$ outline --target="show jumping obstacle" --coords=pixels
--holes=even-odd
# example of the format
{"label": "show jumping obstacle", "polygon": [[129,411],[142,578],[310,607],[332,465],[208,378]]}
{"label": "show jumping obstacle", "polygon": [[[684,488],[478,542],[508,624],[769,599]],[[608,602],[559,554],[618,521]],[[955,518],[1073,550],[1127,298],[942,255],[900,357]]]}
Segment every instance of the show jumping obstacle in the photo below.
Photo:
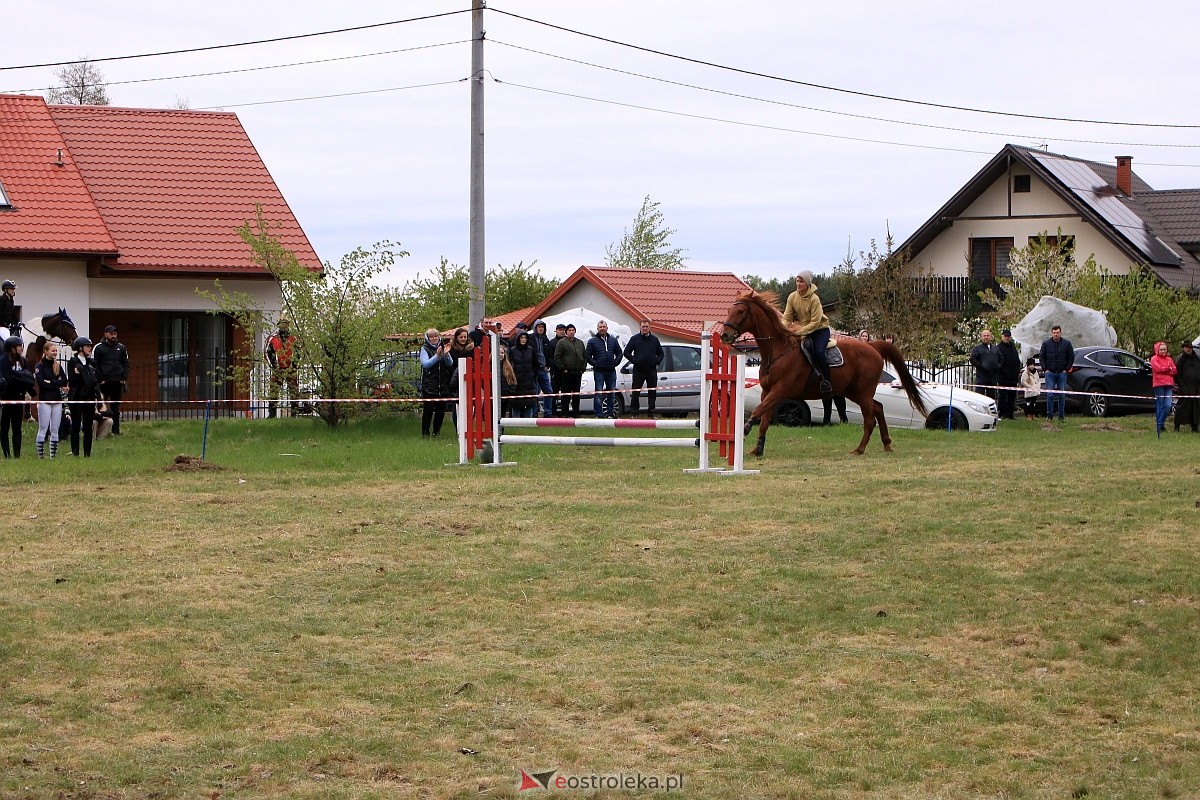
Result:
{"label": "show jumping obstacle", "polygon": [[[709,332],[703,332],[701,352],[701,409],[708,411],[695,420],[607,419],[573,418],[503,418],[500,413],[499,358],[494,334],[489,334],[472,357],[460,361],[458,419],[460,464],[469,463],[479,451],[485,466],[508,466],[516,463],[501,460],[504,446],[674,447],[694,447],[699,449],[699,467],[684,472],[711,472],[724,475],[755,474],[759,471],[743,469],[742,421],[744,417],[745,355],[734,351]],[[514,429],[593,429],[653,431],[691,431],[695,436],[587,436],[511,434],[505,431]],[[727,462],[729,468],[709,466],[709,446],[712,442],[718,444],[720,457]]]}

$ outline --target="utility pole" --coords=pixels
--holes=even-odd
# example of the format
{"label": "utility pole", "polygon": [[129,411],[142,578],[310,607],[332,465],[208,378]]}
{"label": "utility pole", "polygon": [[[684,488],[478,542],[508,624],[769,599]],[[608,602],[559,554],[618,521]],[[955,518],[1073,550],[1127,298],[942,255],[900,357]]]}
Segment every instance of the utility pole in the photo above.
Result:
{"label": "utility pole", "polygon": [[484,131],[484,29],[483,24],[485,0],[472,0],[472,50],[470,160],[470,231],[468,328],[478,321],[485,315],[485,254]]}

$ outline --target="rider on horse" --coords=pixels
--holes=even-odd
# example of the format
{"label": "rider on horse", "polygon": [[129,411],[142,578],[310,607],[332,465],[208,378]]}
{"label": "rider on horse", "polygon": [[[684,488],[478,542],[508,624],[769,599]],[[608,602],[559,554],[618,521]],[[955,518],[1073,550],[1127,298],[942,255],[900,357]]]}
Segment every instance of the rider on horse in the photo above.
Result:
{"label": "rider on horse", "polygon": [[811,270],[799,270],[796,279],[796,291],[790,294],[787,300],[783,317],[784,323],[796,333],[809,338],[812,349],[811,358],[814,369],[821,377],[820,391],[824,395],[832,394],[832,389],[826,351],[830,337],[829,321],[823,310],[822,304],[812,280],[813,276]]}

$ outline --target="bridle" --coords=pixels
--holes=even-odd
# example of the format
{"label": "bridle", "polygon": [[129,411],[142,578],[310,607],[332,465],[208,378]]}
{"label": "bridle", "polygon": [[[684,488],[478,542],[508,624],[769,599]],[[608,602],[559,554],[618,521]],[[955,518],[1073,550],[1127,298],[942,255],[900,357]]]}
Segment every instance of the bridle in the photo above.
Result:
{"label": "bridle", "polygon": [[[732,330],[734,334],[734,339],[739,337],[744,333],[728,319],[722,323],[722,328]],[[742,306],[749,310],[749,304],[745,301],[740,300],[734,302],[730,307]],[[755,341],[761,341],[768,340],[774,337],[769,336],[760,336],[755,333]]]}

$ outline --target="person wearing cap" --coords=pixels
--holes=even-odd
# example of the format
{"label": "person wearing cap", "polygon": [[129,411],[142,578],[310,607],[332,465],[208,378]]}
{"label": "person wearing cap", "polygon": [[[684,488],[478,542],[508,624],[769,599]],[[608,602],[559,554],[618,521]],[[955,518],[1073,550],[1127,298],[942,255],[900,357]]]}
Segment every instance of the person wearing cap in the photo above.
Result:
{"label": "person wearing cap", "polygon": [[13,280],[4,280],[0,294],[0,337],[19,336],[20,322],[15,303],[15,294],[17,286]]}
{"label": "person wearing cap", "polygon": [[[265,348],[265,356],[270,368],[269,405],[268,418],[274,418],[277,414],[277,405],[284,405],[289,408],[299,397],[298,372],[298,340],[290,331],[290,319],[284,315],[279,318],[277,332],[270,337]],[[281,390],[286,384],[289,400],[281,403]]]}
{"label": "person wearing cap", "polygon": [[1013,387],[999,389],[998,408],[998,414],[1001,419],[1014,420],[1015,416],[1017,392],[1022,369],[1020,357],[1010,329],[1003,329],[1001,336],[1001,342],[996,346],[1001,356],[1001,362],[997,380],[1000,387]]}
{"label": "person wearing cap", "polygon": [[1176,381],[1180,394],[1176,402],[1174,420],[1174,430],[1179,433],[1181,425],[1190,425],[1192,433],[1199,432],[1200,424],[1200,357],[1195,353],[1193,342],[1185,339],[1181,344],[1181,353],[1176,359],[1177,374]]}
{"label": "person wearing cap", "polygon": [[796,290],[789,295],[785,307],[783,319],[793,332],[810,339],[812,365],[820,379],[820,390],[823,395],[832,394],[832,389],[826,351],[830,336],[829,320],[823,311],[823,307],[814,284],[811,270],[799,270],[796,279]]}
{"label": "person wearing cap", "polygon": [[121,435],[120,424],[120,412],[121,400],[126,390],[130,364],[128,352],[126,346],[118,340],[118,328],[111,324],[104,327],[103,340],[94,347],[91,355],[100,379],[100,389],[102,396],[107,402],[112,420],[112,435]]}

